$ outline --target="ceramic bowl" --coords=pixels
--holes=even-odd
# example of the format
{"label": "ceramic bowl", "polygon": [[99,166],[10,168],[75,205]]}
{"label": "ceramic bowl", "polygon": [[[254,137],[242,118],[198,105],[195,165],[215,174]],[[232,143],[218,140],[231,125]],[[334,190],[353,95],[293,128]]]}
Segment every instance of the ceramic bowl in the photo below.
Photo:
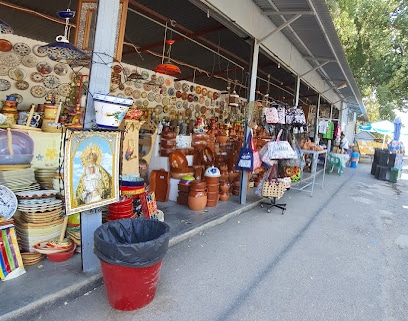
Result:
{"label": "ceramic bowl", "polygon": [[33,154],[17,154],[15,155],[1,155],[0,158],[0,165],[9,165],[26,164],[30,164],[33,158]]}
{"label": "ceramic bowl", "polygon": [[212,166],[208,167],[205,171],[204,176],[209,177],[219,177],[221,176],[220,172],[218,168],[214,166]]}
{"label": "ceramic bowl", "polygon": [[52,261],[57,262],[62,262],[67,260],[72,257],[74,253],[76,248],[76,244],[74,244],[74,245],[70,250],[62,252],[53,253],[47,254],[47,258]]}
{"label": "ceramic bowl", "polygon": [[188,166],[188,162],[186,156],[182,152],[178,150],[175,150],[169,154],[169,160],[170,168],[173,169],[178,169],[187,168]]}
{"label": "ceramic bowl", "polygon": [[[16,130],[11,130],[12,143],[12,147],[14,156],[19,155],[28,155],[33,154],[34,150],[34,142],[32,138],[27,134],[23,132]],[[4,130],[0,132],[0,155],[10,155],[8,148],[8,143],[7,132],[8,131]]]}

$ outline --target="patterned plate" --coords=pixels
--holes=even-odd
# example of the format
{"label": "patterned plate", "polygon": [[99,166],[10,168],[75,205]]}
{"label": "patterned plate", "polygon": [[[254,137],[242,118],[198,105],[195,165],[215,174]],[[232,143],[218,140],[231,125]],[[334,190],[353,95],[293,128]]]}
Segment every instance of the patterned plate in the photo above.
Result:
{"label": "patterned plate", "polygon": [[58,77],[53,75],[48,75],[44,77],[43,84],[46,88],[53,89],[55,89],[59,87],[60,85],[60,81]]}
{"label": "patterned plate", "polygon": [[5,52],[6,52],[10,51],[13,47],[11,42],[5,39],[0,39],[0,51]]}
{"label": "patterned plate", "polygon": [[46,57],[47,55],[47,53],[38,52],[38,48],[42,45],[36,45],[34,46],[33,46],[32,50],[35,55],[39,57]]}
{"label": "patterned plate", "polygon": [[14,68],[10,69],[8,74],[11,79],[17,81],[22,80],[26,78],[26,73],[23,69],[17,68]]}
{"label": "patterned plate", "polygon": [[153,102],[155,100],[155,96],[153,92],[149,92],[148,96],[147,97],[150,102]]}
{"label": "patterned plate", "polygon": [[22,42],[19,42],[14,44],[13,49],[15,52],[21,56],[23,56],[27,55],[31,53],[31,49],[30,46]]}
{"label": "patterned plate", "polygon": [[40,72],[32,72],[30,76],[30,80],[36,83],[42,83],[44,77],[43,76]]}
{"label": "patterned plate", "polygon": [[163,85],[160,87],[160,94],[164,95],[162,96],[167,96],[168,92],[167,94],[167,87]]}
{"label": "patterned plate", "polygon": [[13,52],[8,52],[0,54],[0,64],[5,64],[9,66],[10,67],[15,67],[19,65],[21,61],[21,57],[17,54]]}
{"label": "patterned plate", "polygon": [[175,94],[175,88],[171,87],[168,89],[168,92],[169,96],[174,96]]}
{"label": "patterned plate", "polygon": [[68,97],[71,91],[71,86],[68,84],[62,84],[58,87],[58,91],[59,95],[66,97]]}
{"label": "patterned plate", "polygon": [[21,58],[21,63],[26,67],[30,68],[34,68],[36,66],[37,62],[37,58],[35,56],[31,55],[26,55]]}
{"label": "patterned plate", "polygon": [[141,95],[140,90],[136,89],[132,91],[132,95],[134,99],[139,99]]}
{"label": "patterned plate", "polygon": [[149,73],[145,70],[144,69],[141,73],[142,76],[144,80],[148,79],[149,77]]}
{"label": "patterned plate", "polygon": [[0,76],[7,76],[10,69],[10,67],[8,65],[4,64],[0,64]]}
{"label": "patterned plate", "polygon": [[34,85],[36,86],[32,86],[30,90],[32,96],[38,98],[44,97],[46,95],[46,91],[45,87],[44,87],[40,85]]}
{"label": "patterned plate", "polygon": [[13,191],[8,188],[5,186],[0,185],[0,216],[1,216],[5,217],[7,221],[8,220],[13,216],[17,208],[17,203],[18,205],[17,199]]}
{"label": "patterned plate", "polygon": [[190,88],[188,84],[187,83],[183,83],[182,86],[182,91],[184,92],[188,92],[189,88]]}
{"label": "patterned plate", "polygon": [[15,87],[20,90],[25,90],[29,88],[29,84],[28,82],[23,80],[20,80],[15,83]]}
{"label": "patterned plate", "polygon": [[63,63],[57,63],[54,67],[54,71],[56,75],[60,76],[64,76],[68,73],[68,69],[67,64]]}
{"label": "patterned plate", "polygon": [[11,84],[8,80],[4,79],[0,79],[0,91],[5,91],[11,88]]}
{"label": "patterned plate", "polygon": [[20,94],[14,93],[9,95],[10,96],[11,96],[15,97],[18,104],[21,104],[23,102],[23,98]]}
{"label": "patterned plate", "polygon": [[165,85],[169,87],[171,84],[171,80],[168,78],[166,78],[165,81]]}
{"label": "patterned plate", "polygon": [[46,62],[41,62],[36,65],[37,69],[37,71],[43,74],[47,74],[51,73],[53,69],[52,69],[51,65]]}

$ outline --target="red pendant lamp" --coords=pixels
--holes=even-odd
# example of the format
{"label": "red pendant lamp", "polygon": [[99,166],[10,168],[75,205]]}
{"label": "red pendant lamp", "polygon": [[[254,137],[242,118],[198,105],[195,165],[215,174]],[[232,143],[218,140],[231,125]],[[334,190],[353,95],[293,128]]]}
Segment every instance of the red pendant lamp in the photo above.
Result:
{"label": "red pendant lamp", "polygon": [[[170,57],[171,47],[174,44],[175,40],[171,39],[166,40],[167,24],[166,26],[164,44],[162,60],[162,63],[156,66],[154,70],[154,72],[163,74],[171,76],[177,76],[181,74],[181,71],[179,67],[171,63]],[[167,60],[168,61],[164,62],[165,55],[164,55],[166,43],[168,45]]]}

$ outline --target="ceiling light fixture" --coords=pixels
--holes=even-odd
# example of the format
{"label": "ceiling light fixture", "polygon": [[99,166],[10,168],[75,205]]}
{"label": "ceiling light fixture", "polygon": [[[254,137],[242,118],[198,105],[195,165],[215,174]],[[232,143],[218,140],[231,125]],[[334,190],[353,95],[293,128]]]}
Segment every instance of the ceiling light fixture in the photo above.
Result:
{"label": "ceiling light fixture", "polygon": [[[154,70],[154,72],[163,74],[171,76],[177,76],[181,74],[181,71],[179,67],[171,63],[170,55],[171,51],[171,46],[176,42],[172,39],[170,39],[166,40],[167,34],[167,23],[166,23],[163,48],[162,60],[161,64],[157,65]],[[164,61],[165,57],[165,53],[166,45],[168,45],[167,58],[166,62]]]}
{"label": "ceiling light fixture", "polygon": [[50,59],[55,61],[66,60],[75,60],[82,59],[87,55],[85,53],[68,42],[68,36],[69,20],[75,16],[75,11],[71,11],[70,9],[66,9],[68,10],[58,12],[58,16],[63,19],[65,19],[65,25],[64,36],[60,35],[56,37],[56,42],[45,45],[38,48],[38,52],[42,53],[46,53]]}

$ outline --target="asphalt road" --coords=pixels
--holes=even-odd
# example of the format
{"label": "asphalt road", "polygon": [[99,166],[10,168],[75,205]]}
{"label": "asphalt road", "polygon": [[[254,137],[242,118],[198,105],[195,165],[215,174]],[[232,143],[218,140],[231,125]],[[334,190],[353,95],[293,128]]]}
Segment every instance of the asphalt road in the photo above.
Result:
{"label": "asphalt road", "polygon": [[278,208],[267,214],[265,209],[257,208],[201,233],[170,248],[164,259],[154,301],[144,308],[128,312],[114,310],[108,303],[104,287],[100,287],[54,310],[46,311],[34,320],[89,320],[207,321],[243,320],[247,321],[300,320],[305,321],[352,320],[360,321],[369,320],[400,321],[407,320],[408,302],[408,197],[408,175],[404,174],[397,184],[376,180],[370,173],[370,165],[366,162],[355,169],[346,168],[342,177],[335,174],[326,175],[324,189],[316,188],[313,197],[308,194],[292,190],[288,191],[280,201],[286,201],[288,208],[283,216]]}

